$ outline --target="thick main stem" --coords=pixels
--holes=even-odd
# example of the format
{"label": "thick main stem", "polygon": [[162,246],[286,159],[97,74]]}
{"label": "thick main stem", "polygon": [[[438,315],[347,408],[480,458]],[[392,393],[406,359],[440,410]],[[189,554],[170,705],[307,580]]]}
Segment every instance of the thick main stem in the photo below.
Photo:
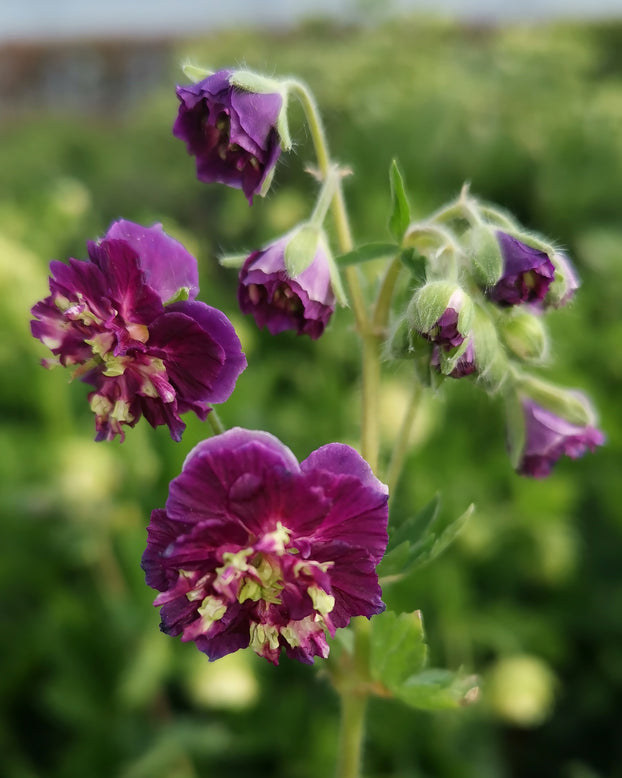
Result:
{"label": "thick main stem", "polygon": [[[361,616],[352,620],[351,625],[354,637],[354,644],[346,679],[342,679],[339,690],[341,701],[341,720],[337,778],[360,778],[365,717],[368,694],[364,683],[369,674],[369,621]],[[377,472],[379,447],[378,432],[379,338],[366,308],[358,268],[347,267],[345,273],[358,332],[362,342],[362,404],[361,427],[361,453],[373,470]],[[316,154],[318,165],[324,178],[330,173],[331,163],[326,137],[317,106],[313,97],[305,85],[297,81],[291,81],[289,85],[299,98],[306,115]],[[339,181],[332,199],[331,206],[339,249],[343,254],[352,250],[353,242],[342,187]]]}

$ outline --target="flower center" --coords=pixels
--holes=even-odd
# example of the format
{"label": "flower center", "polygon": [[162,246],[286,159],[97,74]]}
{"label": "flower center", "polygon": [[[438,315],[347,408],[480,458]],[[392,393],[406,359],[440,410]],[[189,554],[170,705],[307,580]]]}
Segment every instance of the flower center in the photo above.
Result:
{"label": "flower center", "polygon": [[[229,607],[235,604],[246,605],[250,622],[250,645],[256,653],[274,659],[283,644],[297,649],[312,640],[318,643],[325,643],[324,631],[335,603],[326,575],[333,562],[322,563],[298,558],[299,550],[291,544],[291,532],[278,521],[275,530],[264,535],[252,546],[233,552],[223,552],[220,566],[216,567],[210,581],[203,579],[185,595],[189,601],[201,600],[197,619],[184,629],[184,639],[195,639],[196,634],[208,632],[214,623],[223,618]],[[304,616],[291,620],[289,611],[293,606]]]}

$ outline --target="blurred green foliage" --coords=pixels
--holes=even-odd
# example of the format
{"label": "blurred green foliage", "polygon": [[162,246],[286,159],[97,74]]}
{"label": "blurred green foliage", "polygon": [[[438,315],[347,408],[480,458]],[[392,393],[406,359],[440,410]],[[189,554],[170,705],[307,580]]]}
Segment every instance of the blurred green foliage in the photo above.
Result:
{"label": "blurred green foliage", "polygon": [[[503,415],[498,402],[464,381],[450,383],[442,397],[427,400],[415,425],[413,450],[393,502],[394,520],[405,521],[441,490],[444,511],[456,516],[474,501],[478,510],[446,554],[385,593],[396,609],[424,611],[433,664],[482,674],[481,703],[459,712],[420,714],[386,700],[372,702],[365,762],[369,778],[614,778],[622,775],[622,527],[620,467],[622,415],[619,411],[622,266],[622,25],[486,29],[411,20],[360,29],[312,23],[286,34],[241,30],[179,45],[179,56],[214,68],[243,62],[264,73],[299,76],[310,84],[323,110],[334,155],[355,172],[345,186],[357,241],[388,239],[389,161],[398,156],[415,215],[423,215],[452,197],[468,179],[474,194],[508,207],[528,226],[561,241],[574,259],[584,284],[574,305],[550,316],[556,347],[549,377],[593,394],[608,438],[607,447],[579,462],[562,461],[547,482],[526,481],[512,474],[504,449]],[[216,254],[256,248],[307,215],[313,184],[301,170],[313,156],[298,108],[293,111],[295,154],[281,162],[272,194],[249,209],[240,192],[196,182],[193,161],[169,132],[177,106],[172,87],[179,73],[171,62],[170,81],[119,116],[43,114],[7,117],[0,127],[0,319],[1,415],[0,500],[3,538],[0,583],[3,630],[0,659],[0,759],[9,778],[204,778],[250,774],[275,778],[308,778],[333,774],[338,705],[329,687],[309,668],[284,660],[278,669],[246,652],[211,665],[195,648],[163,636],[139,567],[150,509],[164,505],[169,481],[206,428],[191,418],[181,445],[141,422],[122,444],[95,444],[86,386],[38,366],[45,349],[28,335],[29,308],[46,293],[48,259],[86,256],[85,244],[120,216],[147,224],[160,220],[199,257],[202,298],[225,311],[238,328],[250,365],[221,414],[225,424],[267,429],[282,438],[300,458],[332,439],[357,444],[357,349],[347,313],[339,311],[326,336],[316,343],[285,334],[273,339],[236,311],[234,274],[217,266]],[[386,366],[383,407],[384,447],[401,423],[411,377],[407,367]]]}

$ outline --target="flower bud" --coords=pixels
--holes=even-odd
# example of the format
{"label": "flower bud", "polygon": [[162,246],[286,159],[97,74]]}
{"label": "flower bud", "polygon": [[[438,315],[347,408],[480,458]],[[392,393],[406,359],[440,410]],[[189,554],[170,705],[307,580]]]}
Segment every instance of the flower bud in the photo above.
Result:
{"label": "flower bud", "polygon": [[509,349],[520,359],[524,361],[536,362],[545,358],[548,352],[548,337],[540,317],[536,314],[521,310],[514,309],[509,316],[504,316],[499,323],[499,329],[503,340]]}
{"label": "flower bud", "polygon": [[426,339],[448,352],[461,346],[469,333],[473,316],[473,302],[460,286],[454,283],[443,281],[431,281],[420,288],[415,294],[408,307],[407,316],[411,327]]}
{"label": "flower bud", "polygon": [[539,303],[545,298],[554,277],[555,269],[547,253],[505,232],[497,231],[496,236],[500,248],[503,261],[503,268],[500,276],[492,288],[486,290],[487,296],[499,305],[506,307],[526,303]]}
{"label": "flower bud", "polygon": [[596,415],[588,398],[581,392],[562,389],[528,377],[521,382],[518,394],[515,398],[509,398],[506,409],[508,414],[508,443],[512,459],[518,473],[536,478],[548,477],[556,461],[564,454],[574,459],[582,456],[588,449],[592,451],[605,441],[604,433],[596,427]]}

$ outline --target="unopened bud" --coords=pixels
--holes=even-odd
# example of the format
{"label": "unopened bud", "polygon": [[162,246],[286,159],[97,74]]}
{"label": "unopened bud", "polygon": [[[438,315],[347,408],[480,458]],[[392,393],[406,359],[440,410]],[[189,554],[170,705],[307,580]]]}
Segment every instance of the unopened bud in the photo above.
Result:
{"label": "unopened bud", "polygon": [[547,333],[540,317],[536,314],[521,310],[514,309],[510,315],[502,319],[499,324],[500,333],[507,347],[521,360],[532,362],[539,361],[546,357],[548,350],[548,340]]}
{"label": "unopened bud", "polygon": [[407,318],[412,328],[429,341],[439,346],[446,351],[450,351],[461,346],[469,334],[473,317],[474,306],[471,299],[461,287],[454,283],[445,281],[431,281],[420,288],[413,297],[408,307]]}

